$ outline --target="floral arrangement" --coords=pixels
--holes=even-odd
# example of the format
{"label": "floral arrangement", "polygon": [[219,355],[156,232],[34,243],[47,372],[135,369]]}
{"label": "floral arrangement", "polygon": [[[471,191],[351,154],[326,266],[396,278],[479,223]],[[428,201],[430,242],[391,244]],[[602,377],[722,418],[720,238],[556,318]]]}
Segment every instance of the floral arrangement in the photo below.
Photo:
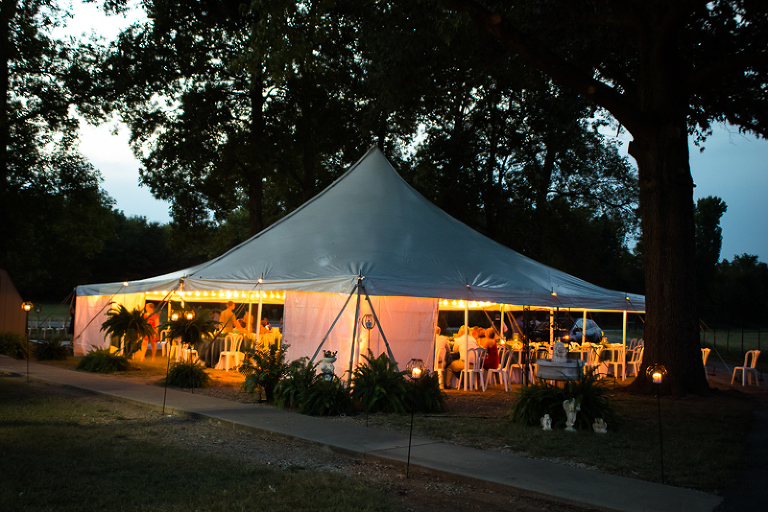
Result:
{"label": "floral arrangement", "polygon": [[334,358],[336,357],[337,351],[324,350],[324,357],[327,358]]}

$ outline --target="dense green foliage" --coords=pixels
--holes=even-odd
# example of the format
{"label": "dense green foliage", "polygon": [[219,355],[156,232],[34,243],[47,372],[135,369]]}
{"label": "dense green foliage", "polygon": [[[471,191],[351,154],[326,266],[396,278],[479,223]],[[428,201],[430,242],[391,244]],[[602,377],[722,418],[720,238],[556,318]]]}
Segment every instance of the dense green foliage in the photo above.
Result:
{"label": "dense green foliage", "polygon": [[4,354],[17,359],[27,359],[28,350],[31,350],[28,345],[27,341],[25,337],[16,333],[6,332],[4,333],[0,333],[0,354]]}
{"label": "dense green foliage", "polygon": [[341,381],[335,376],[330,380],[325,380],[325,375],[317,371],[317,364],[309,362],[306,357],[292,362],[289,366],[287,376],[277,384],[275,391],[275,398],[278,406],[297,409],[302,414],[321,416],[335,415],[352,412],[352,402],[349,392]]}
{"label": "dense green foliage", "polygon": [[207,373],[204,367],[197,362],[187,361],[183,361],[172,364],[170,368],[167,376],[162,383],[172,386],[183,388],[203,388],[209,386],[211,382],[211,378]]}
{"label": "dense green foliage", "polygon": [[362,411],[370,413],[380,412],[391,413],[404,413],[408,411],[406,400],[407,389],[405,384],[404,371],[397,371],[396,366],[385,353],[375,358],[369,349],[368,354],[364,356],[366,363],[359,365],[353,373],[352,397],[356,404]]}
{"label": "dense green foliage", "polygon": [[34,355],[38,361],[51,360],[65,360],[68,356],[72,355],[71,345],[62,345],[62,341],[59,339],[48,339],[36,342],[34,349]]}
{"label": "dense green foliage", "polygon": [[112,201],[100,187],[101,175],[78,153],[76,145],[79,122],[74,113],[93,119],[99,116],[92,106],[99,100],[88,94],[95,59],[93,48],[86,42],[57,40],[51,37],[51,30],[62,23],[64,14],[56,2],[49,0],[18,1],[3,1],[0,17],[0,119],[0,256],[0,268],[7,270],[25,296],[42,297],[53,287],[63,297],[72,287],[72,283],[88,277],[85,261],[99,251],[110,229]]}
{"label": "dense green foliage", "polygon": [[308,389],[304,395],[299,412],[310,415],[319,416],[327,416],[345,414],[353,411],[353,403],[349,391],[343,382],[335,376],[330,380],[320,379],[313,386]]}
{"label": "dense green foliage", "polygon": [[[688,135],[702,139],[711,133],[710,123],[726,120],[746,132],[768,137],[768,111],[765,107],[768,69],[765,65],[768,45],[768,3],[749,0],[719,0],[708,2],[648,2],[641,0],[614,2],[553,0],[547,2],[452,0],[450,7],[465,13],[511,57],[544,74],[559,87],[567,89],[607,112],[633,137],[627,151],[637,162],[645,278],[646,318],[645,331],[646,359],[663,363],[674,376],[671,390],[678,395],[707,392],[708,386],[702,371],[699,348],[693,196],[694,181],[690,171]],[[642,371],[632,387],[650,393],[653,387]]]}
{"label": "dense green foliage", "polygon": [[142,341],[154,334],[154,329],[149,323],[143,308],[139,307],[130,310],[123,305],[113,302],[107,314],[107,320],[103,322],[100,330],[111,337],[113,346],[123,349],[120,343],[124,344],[124,355],[129,357],[141,348]]}
{"label": "dense green foliage", "polygon": [[[196,309],[188,308],[181,312],[176,320],[171,319],[165,323],[160,327],[160,331],[169,330],[168,335],[169,339],[181,338],[183,344],[186,344],[199,349],[204,340],[212,340],[218,329],[218,325],[212,318],[212,311],[207,309]],[[186,318],[188,312],[193,312],[194,316],[190,319]]]}
{"label": "dense green foliage", "polygon": [[109,349],[98,349],[88,352],[78,363],[76,369],[96,373],[111,373],[119,371],[126,371],[129,366],[128,358]]}
{"label": "dense green foliage", "polygon": [[444,408],[445,394],[439,387],[439,378],[437,373],[431,372],[424,372],[419,379],[406,379],[406,386],[408,398],[407,403],[408,410],[424,413],[442,413]]}
{"label": "dense green foliage", "polygon": [[598,380],[594,374],[588,372],[575,381],[567,381],[563,387],[559,387],[554,384],[550,384],[545,381],[540,381],[533,385],[520,387],[516,393],[516,400],[509,416],[514,422],[530,425],[540,425],[540,420],[545,414],[549,414],[552,421],[552,428],[565,426],[566,417],[563,405],[564,401],[574,398],[581,408],[577,415],[577,422],[573,428],[588,431],[592,429],[592,424],[596,418],[602,418],[615,430],[619,425],[618,418],[610,400],[609,391],[604,382]]}
{"label": "dense green foliage", "polygon": [[275,396],[275,389],[279,382],[288,375],[291,368],[285,361],[285,355],[288,345],[284,343],[278,345],[272,344],[262,349],[247,348],[243,351],[245,355],[245,360],[238,370],[245,376],[244,389],[249,392],[253,393],[259,388],[263,388],[267,401],[272,402]]}
{"label": "dense green foliage", "polygon": [[276,401],[278,406],[292,408],[300,408],[305,399],[306,393],[322,379],[322,375],[318,373],[317,368],[318,364],[310,362],[308,358],[304,357],[289,363],[286,377],[280,382],[276,389],[275,394]]}

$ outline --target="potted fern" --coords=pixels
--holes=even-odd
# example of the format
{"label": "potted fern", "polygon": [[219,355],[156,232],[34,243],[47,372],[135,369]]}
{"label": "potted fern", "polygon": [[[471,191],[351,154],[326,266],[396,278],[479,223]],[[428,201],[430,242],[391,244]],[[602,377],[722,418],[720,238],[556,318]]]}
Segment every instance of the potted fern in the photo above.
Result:
{"label": "potted fern", "polygon": [[150,324],[145,316],[142,308],[137,307],[132,310],[127,309],[124,305],[112,302],[112,306],[107,313],[107,320],[103,322],[100,330],[105,332],[105,340],[108,334],[114,339],[122,340],[122,344],[121,349],[126,357],[129,357],[141,348],[143,339],[154,335],[154,329]]}
{"label": "potted fern", "polygon": [[210,310],[194,310],[188,309],[181,314],[175,315],[167,322],[162,325],[161,330],[168,330],[168,339],[172,340],[177,338],[181,339],[183,345],[188,345],[196,349],[201,344],[203,337],[207,337],[212,338],[217,330],[217,323],[212,319]]}

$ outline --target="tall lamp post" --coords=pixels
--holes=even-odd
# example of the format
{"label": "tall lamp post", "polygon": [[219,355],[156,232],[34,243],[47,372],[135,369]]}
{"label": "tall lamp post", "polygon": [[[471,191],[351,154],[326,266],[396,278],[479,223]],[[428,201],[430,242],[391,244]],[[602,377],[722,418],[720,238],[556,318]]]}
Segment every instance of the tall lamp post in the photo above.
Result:
{"label": "tall lamp post", "polygon": [[658,413],[659,435],[660,456],[661,474],[661,483],[664,484],[663,446],[662,443],[662,427],[661,420],[660,397],[660,389],[664,378],[667,374],[667,370],[663,365],[657,364],[651,364],[646,369],[646,375],[651,379],[656,391]]}
{"label": "tall lamp post", "polygon": [[28,320],[29,312],[33,307],[33,303],[27,301],[22,304],[22,308],[25,312],[25,329],[26,349],[27,371],[27,382],[29,382],[29,364],[30,350],[29,335]]}

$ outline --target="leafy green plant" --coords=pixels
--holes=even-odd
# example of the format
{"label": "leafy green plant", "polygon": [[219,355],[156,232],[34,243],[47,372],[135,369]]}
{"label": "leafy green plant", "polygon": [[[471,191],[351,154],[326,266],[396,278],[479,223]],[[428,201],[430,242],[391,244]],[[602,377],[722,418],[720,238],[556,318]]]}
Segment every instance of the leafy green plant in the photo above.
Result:
{"label": "leafy green plant", "polygon": [[424,372],[421,378],[407,381],[407,393],[408,397],[406,401],[409,410],[425,413],[443,413],[445,394],[439,387],[439,378],[437,373],[431,372]]}
{"label": "leafy green plant", "polygon": [[72,355],[71,345],[62,345],[61,339],[53,339],[51,340],[44,340],[37,343],[34,352],[35,356],[38,361],[53,360],[65,360],[68,356]]}
{"label": "leafy green plant", "polygon": [[126,356],[115,353],[108,349],[95,349],[86,354],[78,363],[76,369],[96,373],[110,373],[118,371],[126,371],[129,366],[129,362]]}
{"label": "leafy green plant", "polygon": [[142,308],[137,307],[132,310],[128,310],[124,305],[113,302],[111,307],[107,314],[107,320],[103,322],[100,330],[105,332],[105,337],[110,334],[113,339],[122,339],[124,343],[124,355],[130,356],[141,348],[142,340],[153,335],[154,329],[145,316]]}
{"label": "leafy green plant", "polygon": [[352,402],[350,394],[341,381],[335,376],[329,382],[322,373],[317,373],[317,364],[310,363],[306,357],[292,362],[289,366],[287,377],[280,381],[275,388],[275,398],[278,406],[296,408],[299,413],[318,416],[333,415],[349,412],[352,408]]}
{"label": "leafy green plant", "polygon": [[352,408],[352,399],[347,388],[343,384],[338,377],[334,376],[331,380],[322,379],[309,388],[304,396],[299,412],[305,414],[319,416],[338,415],[349,412]]}
{"label": "leafy green plant", "polygon": [[28,350],[28,344],[26,338],[18,333],[6,332],[1,334],[0,335],[0,353],[7,355],[16,359],[26,359]]}
{"label": "leafy green plant", "polygon": [[540,419],[544,414],[549,414],[552,419],[553,426],[561,426],[565,424],[566,416],[562,405],[564,401],[573,398],[580,404],[580,410],[577,416],[577,423],[574,427],[581,430],[590,430],[592,424],[596,418],[602,418],[614,428],[618,427],[620,423],[610,400],[608,388],[591,372],[587,372],[577,380],[566,382],[564,387],[560,388],[544,382],[526,387],[522,387],[518,390],[515,403],[509,415],[510,419],[515,422],[530,425],[539,425]]}
{"label": "leafy green plant", "polygon": [[353,380],[352,397],[355,403],[365,412],[405,413],[408,409],[406,405],[406,388],[404,376],[405,371],[397,371],[395,366],[384,352],[375,359],[370,349],[364,358],[368,363],[357,366],[353,374]]}
{"label": "leafy green plant", "polygon": [[[216,322],[211,317],[211,311],[207,309],[187,309],[174,320],[172,319],[162,325],[161,330],[169,329],[168,339],[181,338],[183,344],[187,344],[192,346],[197,350],[204,337],[212,338],[217,331],[218,327]],[[192,312],[191,318],[186,314]]]}
{"label": "leafy green plant", "polygon": [[252,394],[257,388],[263,388],[268,402],[273,402],[277,384],[289,374],[289,365],[285,363],[285,353],[288,345],[284,343],[279,346],[274,344],[264,349],[256,350],[248,348],[243,351],[246,355],[243,363],[239,368],[239,372],[246,377],[243,388]]}
{"label": "leafy green plant", "polygon": [[181,361],[173,364],[170,368],[167,377],[163,383],[172,386],[183,388],[201,388],[209,386],[212,381],[202,365],[197,362],[187,361]]}
{"label": "leafy green plant", "polygon": [[307,392],[322,379],[323,376],[317,373],[317,363],[311,363],[308,358],[303,357],[294,361],[289,364],[286,377],[278,383],[275,389],[275,397],[276,403],[279,407],[299,409],[305,400]]}

